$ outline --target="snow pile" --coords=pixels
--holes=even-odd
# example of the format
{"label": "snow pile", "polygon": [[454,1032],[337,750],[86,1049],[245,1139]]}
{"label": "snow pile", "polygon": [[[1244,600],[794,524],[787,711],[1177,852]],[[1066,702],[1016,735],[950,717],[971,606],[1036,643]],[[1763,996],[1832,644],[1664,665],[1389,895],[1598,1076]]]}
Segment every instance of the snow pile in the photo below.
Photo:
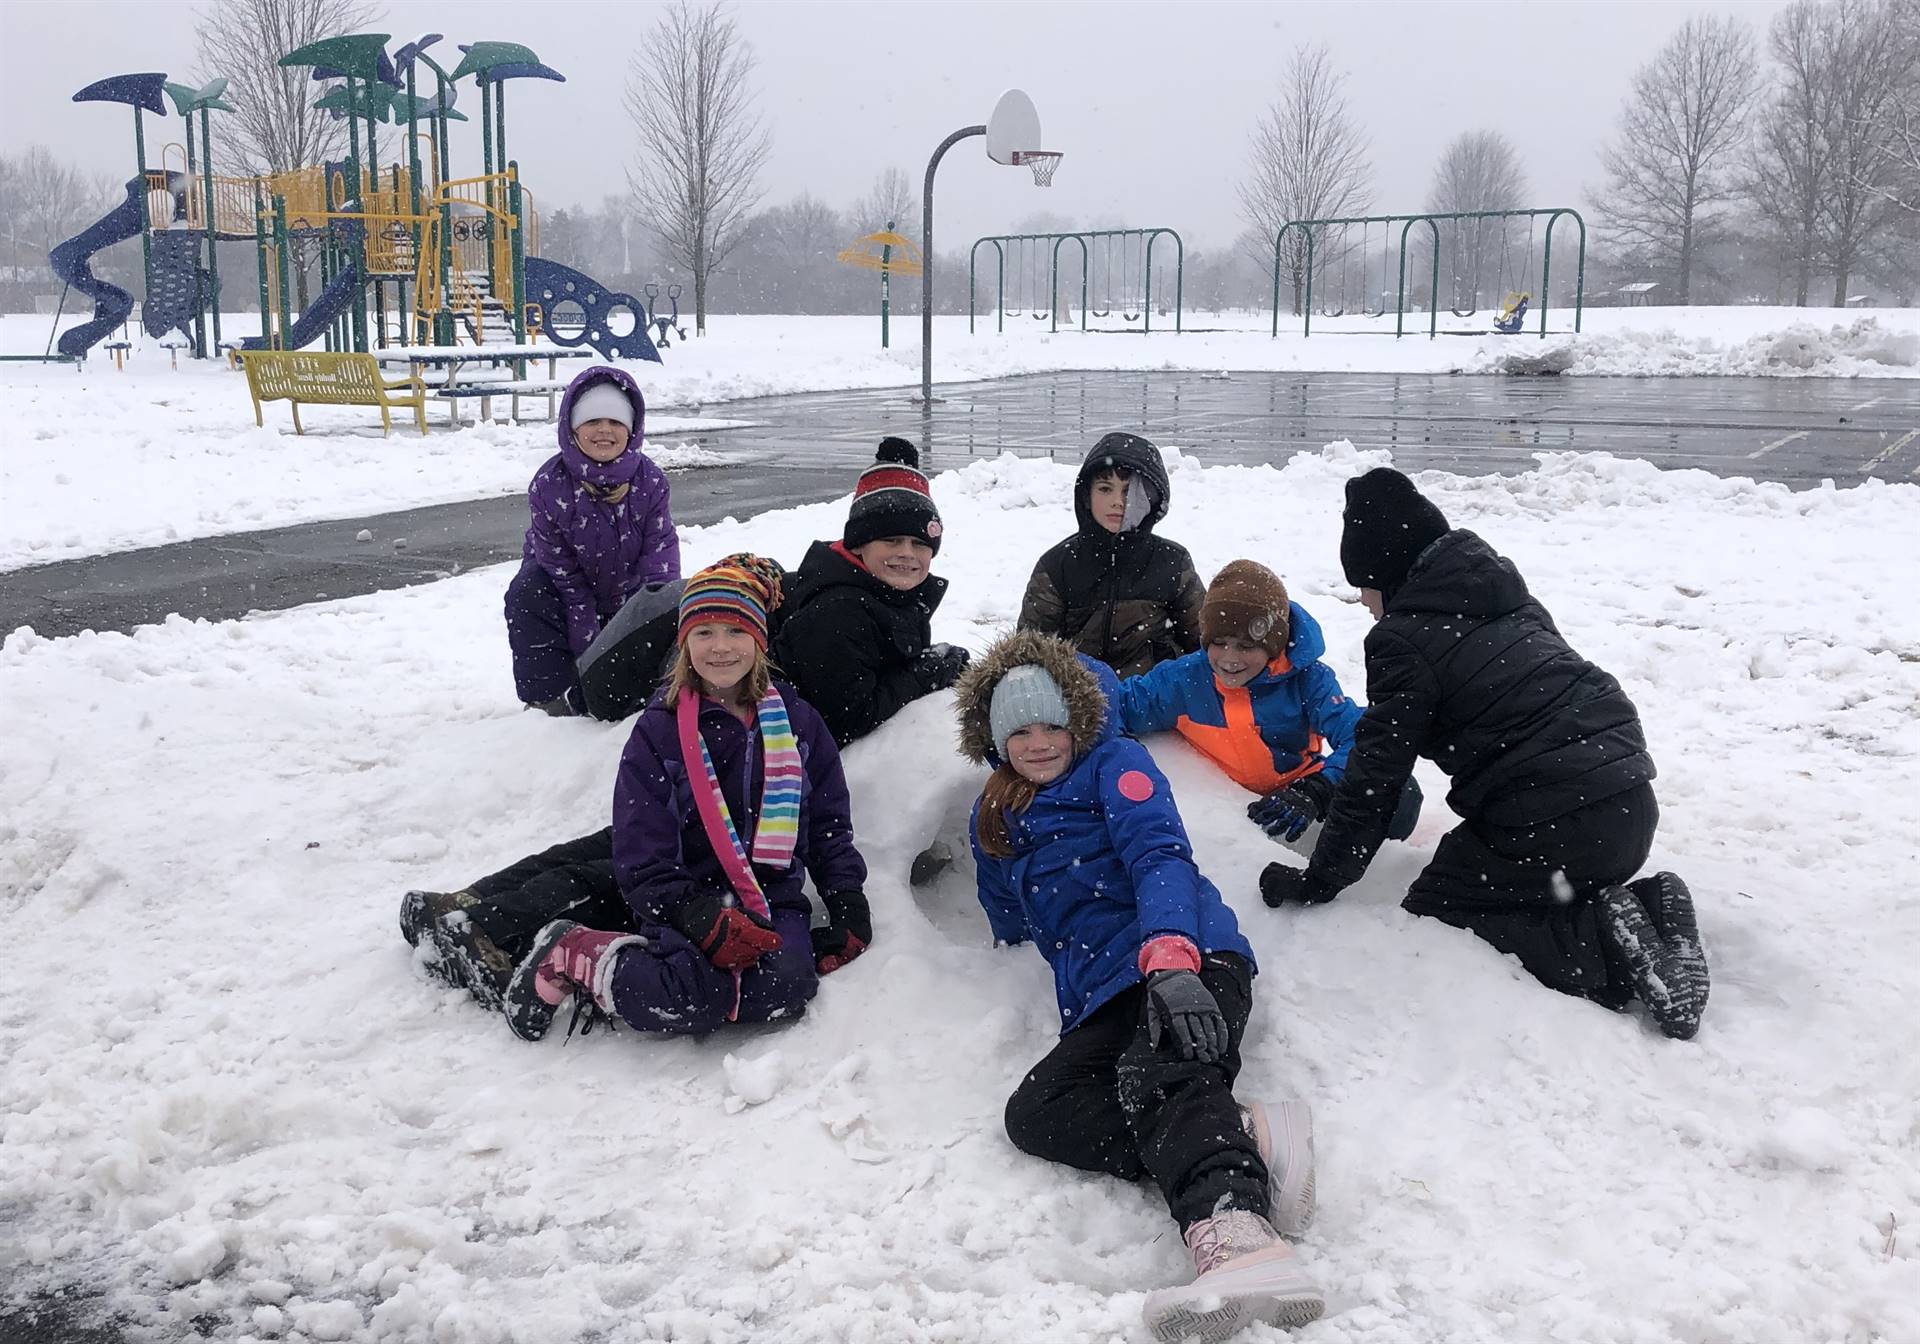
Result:
{"label": "snow pile", "polygon": [[[560,1344],[564,1341],[1138,1340],[1141,1292],[1183,1277],[1185,1255],[1152,1191],[1047,1167],[1011,1151],[1000,1128],[1002,1101],[1055,1030],[1047,968],[1029,949],[994,951],[963,871],[922,893],[905,885],[910,856],[934,834],[957,839],[977,775],[954,754],[948,698],[917,704],[846,756],[880,937],[798,1023],[693,1044],[608,1035],[530,1046],[414,968],[394,926],[402,890],[452,885],[603,820],[621,729],[519,712],[512,700],[495,571],[227,624],[172,620],[129,636],[7,637],[0,672],[11,735],[0,776],[0,891],[11,969],[0,985],[0,1284],[91,1288],[155,1339],[327,1339],[419,1344]],[[1156,740],[1205,867],[1232,901],[1262,960],[1242,1091],[1310,1098],[1319,1132],[1321,1216],[1301,1249],[1331,1305],[1303,1342],[1908,1340],[1920,1337],[1920,1187],[1912,1109],[1920,1072],[1910,1033],[1920,836],[1909,800],[1920,754],[1920,606],[1899,578],[1920,571],[1920,487],[1799,491],[1602,457],[1554,456],[1517,478],[1420,476],[1454,522],[1479,528],[1519,562],[1574,644],[1621,676],[1646,716],[1665,814],[1655,861],[1691,879],[1715,965],[1714,1003],[1694,1044],[1545,990],[1471,936],[1402,913],[1396,902],[1446,824],[1443,781],[1423,768],[1431,814],[1333,906],[1270,912],[1253,885],[1275,848],[1244,821],[1244,795],[1173,740]],[[1327,630],[1334,668],[1357,691],[1365,621],[1335,562],[1342,483],[1381,456],[1338,444],[1275,468],[1207,468],[1175,454],[1168,534],[1190,545],[1203,572],[1243,553],[1274,563]],[[950,591],[934,635],[978,648],[1011,620],[1033,558],[1070,526],[1070,466],[1001,457],[938,478]],[[843,520],[844,501],[686,532],[690,565],[748,546],[791,560]]]}
{"label": "snow pile", "polygon": [[1920,377],[1920,331],[1883,325],[1878,317],[1863,317],[1849,324],[1822,328],[1801,322],[1729,343],[1710,336],[1684,334],[1670,327],[1549,337],[1545,343],[1514,338],[1482,343],[1467,369],[1473,372],[1513,374],[1554,373],[1632,376],[1751,376]]}

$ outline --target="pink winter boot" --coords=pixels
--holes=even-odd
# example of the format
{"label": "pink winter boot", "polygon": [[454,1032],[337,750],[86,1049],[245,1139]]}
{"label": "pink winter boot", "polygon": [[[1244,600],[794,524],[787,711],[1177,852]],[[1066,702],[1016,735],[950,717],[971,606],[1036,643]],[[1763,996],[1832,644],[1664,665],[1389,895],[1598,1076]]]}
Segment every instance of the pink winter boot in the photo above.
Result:
{"label": "pink winter boot", "polygon": [[1254,1321],[1293,1328],[1318,1320],[1325,1308],[1324,1296],[1300,1266],[1291,1247],[1277,1235],[1267,1220],[1248,1211],[1228,1211],[1190,1226],[1184,1238],[1194,1258],[1196,1277],[1190,1285],[1148,1293],[1143,1313],[1146,1325],[1165,1344],[1197,1338],[1203,1344],[1218,1344]]}
{"label": "pink winter boot", "polygon": [[611,980],[622,949],[646,945],[640,936],[595,930],[563,918],[549,923],[535,937],[532,949],[515,970],[506,988],[503,1010],[514,1033],[526,1041],[540,1040],[547,1032],[559,1007],[574,995],[585,995],[591,1006],[588,1011],[615,1015],[611,994]]}
{"label": "pink winter boot", "polygon": [[1269,1218],[1274,1228],[1286,1241],[1297,1241],[1311,1224],[1316,1208],[1315,1156],[1310,1107],[1303,1100],[1287,1099],[1270,1106],[1256,1100],[1241,1103],[1243,1125],[1253,1138],[1269,1174],[1270,1207]]}

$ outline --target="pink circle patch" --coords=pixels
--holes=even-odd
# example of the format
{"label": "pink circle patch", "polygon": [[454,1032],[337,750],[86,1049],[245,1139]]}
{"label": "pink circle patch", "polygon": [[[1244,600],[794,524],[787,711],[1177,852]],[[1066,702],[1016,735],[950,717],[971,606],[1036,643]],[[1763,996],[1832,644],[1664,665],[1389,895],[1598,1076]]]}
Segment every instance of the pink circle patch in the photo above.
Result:
{"label": "pink circle patch", "polygon": [[941,522],[937,519],[929,521],[926,526],[926,532],[929,539],[934,539],[938,538],[942,535],[943,529]]}
{"label": "pink circle patch", "polygon": [[1117,782],[1117,788],[1121,795],[1128,800],[1136,803],[1145,802],[1154,795],[1154,784],[1150,777],[1138,770],[1131,770],[1122,774]]}

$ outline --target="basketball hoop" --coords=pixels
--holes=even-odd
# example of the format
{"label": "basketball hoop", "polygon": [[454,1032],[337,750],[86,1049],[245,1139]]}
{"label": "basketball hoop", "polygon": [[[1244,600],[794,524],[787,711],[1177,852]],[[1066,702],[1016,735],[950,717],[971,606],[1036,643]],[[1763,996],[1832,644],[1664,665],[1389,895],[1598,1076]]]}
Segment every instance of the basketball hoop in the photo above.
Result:
{"label": "basketball hoop", "polygon": [[1035,151],[1014,151],[1009,161],[1016,166],[1026,165],[1032,172],[1035,186],[1049,187],[1059,163],[1064,156],[1063,152]]}

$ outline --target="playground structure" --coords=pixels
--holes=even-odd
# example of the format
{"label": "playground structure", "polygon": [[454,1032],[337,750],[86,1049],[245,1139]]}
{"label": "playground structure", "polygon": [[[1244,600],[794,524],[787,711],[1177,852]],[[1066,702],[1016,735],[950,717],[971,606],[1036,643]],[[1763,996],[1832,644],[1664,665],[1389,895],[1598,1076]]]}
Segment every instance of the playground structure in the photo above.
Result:
{"label": "playground structure", "polygon": [[[1005,317],[1025,315],[1050,322],[1049,331],[1059,331],[1062,246],[1075,245],[1080,265],[1080,330],[1151,332],[1154,315],[1172,315],[1175,334],[1183,328],[1184,244],[1179,234],[1169,227],[985,236],[977,240],[970,251],[968,295],[969,333],[975,329],[977,253],[985,245],[994,249],[996,284],[996,331],[1003,331]],[[1175,257],[1171,308],[1167,302],[1164,269],[1156,283],[1154,248],[1170,238]],[[1128,326],[1091,327],[1089,319],[1116,315]],[[1008,252],[1013,256],[1012,304],[1008,304]]]}
{"label": "playground structure", "polygon": [[[1586,227],[1579,211],[1564,207],[1471,212],[1446,212],[1287,221],[1276,233],[1273,248],[1273,337],[1279,334],[1283,279],[1297,276],[1303,337],[1312,335],[1315,280],[1330,272],[1339,278],[1337,297],[1330,302],[1323,291],[1319,315],[1334,319],[1353,313],[1370,318],[1384,317],[1391,299],[1395,337],[1404,335],[1410,295],[1408,264],[1409,236],[1419,237],[1430,253],[1426,300],[1430,338],[1437,337],[1442,306],[1461,318],[1471,317],[1481,308],[1481,263],[1494,242],[1493,224],[1498,224],[1493,293],[1505,295],[1495,302],[1491,330],[1498,334],[1519,334],[1530,306],[1539,314],[1538,336],[1547,336],[1555,226],[1570,217],[1578,229],[1578,257],[1573,297],[1573,331],[1580,331],[1584,305]],[[1374,279],[1369,231],[1380,227],[1378,281]],[[1512,221],[1525,221],[1525,242],[1515,249],[1510,236]],[[1543,217],[1546,224],[1535,267],[1535,228]],[[1449,284],[1443,306],[1441,282],[1442,259],[1448,260]],[[1485,335],[1484,326],[1447,333]],[[1361,233],[1356,245],[1349,235],[1356,227]]]}
{"label": "playground structure", "polygon": [[[364,353],[391,345],[482,346],[497,336],[522,345],[538,334],[561,346],[589,345],[611,359],[660,359],[648,327],[675,326],[679,312],[661,321],[629,294],[612,292],[578,270],[538,257],[538,217],[507,146],[506,91],[514,78],[565,82],[528,47],[508,42],[473,42],[450,72],[427,52],[442,36],[431,33],[389,55],[387,34],[357,34],[314,41],[279,58],[281,67],[310,68],[320,91],[314,105],[347,124],[347,158],[258,176],[218,176],[213,170],[209,113],[234,110],[222,100],[225,79],[194,90],[154,72],[112,76],[75,93],[75,102],[120,102],[133,108],[137,170],[120,205],[50,253],[51,268],[64,285],[55,327],[71,290],[94,300],[93,317],[58,335],[61,357],[78,359],[131,316],[133,295],[92,273],[93,258],[115,243],[140,236],[145,290],[141,322],[150,337],[185,332],[199,358],[227,348],[293,350],[321,341],[327,351]],[[261,332],[229,346],[221,340],[217,247],[219,241],[248,241],[256,246]],[[462,81],[471,77],[478,88],[483,170],[478,176],[452,177],[448,125],[469,119],[456,106]],[[159,168],[148,167],[143,113],[166,115],[165,94],[188,124],[184,145],[163,145]],[[318,248],[321,291],[301,305],[295,280],[296,249]],[[404,127],[404,163],[379,163],[378,126]],[[432,96],[420,96],[424,70],[432,75]],[[200,113],[198,154],[193,136],[193,113]]]}
{"label": "playground structure", "polygon": [[[924,267],[920,251],[909,239],[895,231],[896,222],[890,219],[883,230],[863,236],[836,255],[839,263],[877,271],[880,277],[881,348],[886,349],[890,344],[890,286],[893,273],[911,277],[922,273]],[[900,254],[896,260],[896,248]]]}

